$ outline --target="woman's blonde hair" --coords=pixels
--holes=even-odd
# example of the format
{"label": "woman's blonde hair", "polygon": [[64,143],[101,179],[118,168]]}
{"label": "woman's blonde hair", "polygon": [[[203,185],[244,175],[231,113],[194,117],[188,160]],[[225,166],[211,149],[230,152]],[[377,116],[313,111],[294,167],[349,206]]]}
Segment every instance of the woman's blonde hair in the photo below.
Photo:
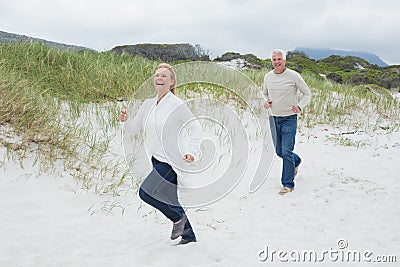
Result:
{"label": "woman's blonde hair", "polygon": [[165,68],[169,70],[171,74],[171,77],[174,82],[171,86],[170,91],[174,94],[176,94],[176,75],[171,65],[170,65],[166,63],[162,63],[157,66],[157,70],[163,68]]}

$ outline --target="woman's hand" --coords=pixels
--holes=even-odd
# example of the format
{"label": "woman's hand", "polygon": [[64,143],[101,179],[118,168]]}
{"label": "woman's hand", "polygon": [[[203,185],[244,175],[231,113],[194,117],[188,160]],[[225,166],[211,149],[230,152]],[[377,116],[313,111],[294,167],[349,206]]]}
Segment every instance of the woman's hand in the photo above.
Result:
{"label": "woman's hand", "polygon": [[183,160],[189,163],[192,163],[190,162],[194,161],[194,157],[190,154],[186,154],[183,158]]}
{"label": "woman's hand", "polygon": [[120,114],[118,118],[119,121],[122,122],[126,122],[127,118],[128,120],[128,115],[126,109],[122,109]]}

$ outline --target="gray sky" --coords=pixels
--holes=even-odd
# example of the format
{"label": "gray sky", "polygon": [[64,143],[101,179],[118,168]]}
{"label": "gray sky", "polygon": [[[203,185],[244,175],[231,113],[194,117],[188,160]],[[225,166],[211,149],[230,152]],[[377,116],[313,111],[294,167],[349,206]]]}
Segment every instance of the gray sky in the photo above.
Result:
{"label": "gray sky", "polygon": [[304,0],[300,1],[290,0],[203,0],[199,1],[183,0],[116,0],[112,1],[92,0],[0,0],[0,30],[63,43],[84,46],[100,51],[108,50],[118,45],[145,43],[181,43],[200,44],[205,50],[209,50],[213,58],[229,51],[238,52],[242,54],[251,53],[261,58],[269,58],[272,49],[279,48],[288,51],[300,46],[309,47],[367,51],[376,54],[389,64],[400,64],[399,46],[400,42],[400,0]]}

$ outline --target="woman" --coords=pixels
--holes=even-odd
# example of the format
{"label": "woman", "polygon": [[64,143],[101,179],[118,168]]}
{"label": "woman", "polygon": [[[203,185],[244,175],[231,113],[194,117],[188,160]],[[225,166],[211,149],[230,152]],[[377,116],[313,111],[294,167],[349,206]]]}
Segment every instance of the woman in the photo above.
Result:
{"label": "woman", "polygon": [[[202,131],[200,123],[194,119],[194,115],[182,100],[175,96],[176,90],[176,79],[175,74],[172,68],[169,64],[163,63],[157,67],[154,77],[154,85],[157,91],[157,97],[144,101],[133,121],[128,119],[128,114],[124,108],[119,115],[119,120],[126,123],[124,130],[131,136],[137,134],[142,128],[145,131],[147,144],[146,149],[151,158],[153,169],[151,173],[146,177],[139,190],[139,196],[144,201],[160,211],[169,219],[173,222],[171,238],[173,240],[181,236],[180,244],[185,244],[197,241],[195,235],[188,219],[183,209],[178,200],[177,188],[178,182],[178,176],[183,179],[188,163],[192,162],[199,155],[201,138]],[[187,151],[182,152],[182,142],[183,134],[182,127],[187,126],[190,130],[190,135],[188,149]]]}

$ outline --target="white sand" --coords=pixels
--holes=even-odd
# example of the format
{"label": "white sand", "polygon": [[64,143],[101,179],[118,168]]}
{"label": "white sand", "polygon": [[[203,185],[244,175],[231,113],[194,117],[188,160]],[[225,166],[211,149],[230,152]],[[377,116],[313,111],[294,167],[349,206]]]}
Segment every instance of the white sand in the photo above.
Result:
{"label": "white sand", "polygon": [[[296,148],[303,160],[296,182],[297,187],[293,192],[284,196],[279,196],[281,160],[276,159],[269,178],[255,194],[248,194],[248,183],[240,183],[237,188],[223,199],[201,210],[189,209],[188,214],[199,242],[177,247],[178,241],[169,240],[171,225],[162,215],[141,202],[135,192],[119,197],[82,191],[68,173],[49,175],[28,174],[37,171],[28,157],[22,169],[19,163],[4,160],[5,148],[0,148],[0,201],[1,205],[0,236],[0,266],[267,266],[272,265],[287,266],[276,257],[263,262],[258,259],[259,252],[267,246],[269,250],[299,251],[314,250],[321,257],[322,252],[330,248],[338,250],[337,241],[342,238],[348,241],[348,250],[369,251],[373,252],[371,259],[378,255],[395,255],[400,262],[400,189],[399,181],[400,153],[400,132],[386,134],[377,132],[371,137],[366,132],[343,136],[366,143],[358,148],[339,146],[327,137],[334,137],[332,130],[318,127],[312,129],[304,129],[299,133]],[[346,263],[332,261],[326,256],[322,266],[338,266]],[[387,266],[382,264],[360,262],[358,266]],[[306,267],[316,263],[304,263]],[[111,212],[106,211],[114,206]]]}

